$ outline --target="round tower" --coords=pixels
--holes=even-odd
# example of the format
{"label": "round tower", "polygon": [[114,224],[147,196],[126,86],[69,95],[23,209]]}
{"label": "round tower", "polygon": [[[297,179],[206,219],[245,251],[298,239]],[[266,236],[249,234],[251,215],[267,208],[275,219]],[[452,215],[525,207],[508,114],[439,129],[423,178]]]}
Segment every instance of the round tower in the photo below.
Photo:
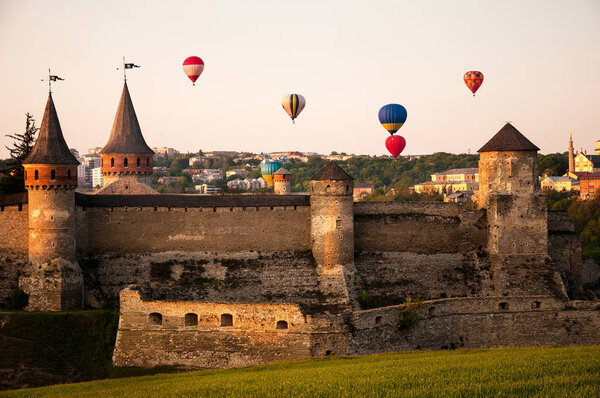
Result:
{"label": "round tower", "polygon": [[105,186],[122,179],[133,179],[141,183],[149,185],[153,169],[153,157],[154,153],[144,140],[128,89],[127,83],[125,82],[109,139],[107,143],[100,152],[101,160],[101,169]]}
{"label": "round tower", "polygon": [[75,219],[75,190],[77,186],[77,160],[71,153],[64,139],[52,97],[50,93],[47,103],[38,138],[30,154],[24,162],[25,187],[28,191],[29,229],[29,259],[31,266],[23,272],[18,285],[30,294],[29,309],[40,310],[60,310],[81,308],[83,282],[81,272],[76,260]]}
{"label": "round tower", "polygon": [[327,304],[347,305],[350,309],[350,299],[353,295],[354,277],[354,219],[353,196],[353,178],[333,162],[330,162],[311,178],[310,183],[311,227],[311,243],[313,256],[317,265],[317,271],[319,275],[320,288],[323,294],[328,297]]}
{"label": "round tower", "polygon": [[274,188],[274,194],[279,195],[286,195],[291,193],[291,173],[282,167],[276,171],[272,174],[273,178]]}

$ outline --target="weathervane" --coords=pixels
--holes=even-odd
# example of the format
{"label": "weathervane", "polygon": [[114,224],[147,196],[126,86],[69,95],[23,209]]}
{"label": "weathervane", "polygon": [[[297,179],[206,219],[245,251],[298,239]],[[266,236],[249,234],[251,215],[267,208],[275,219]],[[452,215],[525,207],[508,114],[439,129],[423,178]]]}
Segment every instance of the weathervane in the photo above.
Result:
{"label": "weathervane", "polygon": [[117,68],[117,70],[123,69],[124,81],[126,81],[127,80],[126,75],[126,71],[127,69],[140,68],[140,66],[133,63],[126,63],[125,58],[124,56],[123,59],[123,68]]}
{"label": "weathervane", "polygon": [[[56,75],[52,75],[51,73],[51,69],[49,68],[48,82],[49,86],[49,94],[51,94],[52,93],[51,88],[51,84],[52,82],[61,81],[65,79],[63,78],[61,78]],[[41,79],[41,81],[46,81],[43,79]]]}

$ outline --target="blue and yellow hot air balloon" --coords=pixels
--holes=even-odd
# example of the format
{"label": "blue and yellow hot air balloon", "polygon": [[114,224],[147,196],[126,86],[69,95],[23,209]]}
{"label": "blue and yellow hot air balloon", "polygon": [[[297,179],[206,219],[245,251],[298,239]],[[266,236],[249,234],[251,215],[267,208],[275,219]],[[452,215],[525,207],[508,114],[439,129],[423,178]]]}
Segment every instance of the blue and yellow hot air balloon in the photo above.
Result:
{"label": "blue and yellow hot air balloon", "polygon": [[379,111],[379,120],[383,127],[392,135],[396,132],[402,127],[405,122],[407,118],[407,112],[405,108],[401,105],[397,104],[389,104],[382,107]]}
{"label": "blue and yellow hot air balloon", "polygon": [[281,163],[276,161],[270,161],[267,159],[265,159],[265,162],[261,168],[261,174],[262,176],[270,187],[274,186],[273,185],[273,181],[272,174],[283,166],[282,165]]}
{"label": "blue and yellow hot air balloon", "polygon": [[300,113],[304,109],[306,102],[303,96],[298,94],[289,94],[283,97],[282,106],[291,118],[295,124],[295,119]]}

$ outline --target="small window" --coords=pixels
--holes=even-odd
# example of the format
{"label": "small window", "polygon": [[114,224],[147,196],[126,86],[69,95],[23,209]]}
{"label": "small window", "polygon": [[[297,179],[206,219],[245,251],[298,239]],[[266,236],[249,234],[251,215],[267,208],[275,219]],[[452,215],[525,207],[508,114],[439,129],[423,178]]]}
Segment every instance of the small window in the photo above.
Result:
{"label": "small window", "polygon": [[375,319],[375,323],[378,324],[380,324],[382,322],[382,318],[381,316],[377,316]]}
{"label": "small window", "polygon": [[25,180],[27,180],[27,170],[25,170],[24,173]]}
{"label": "small window", "polygon": [[342,229],[342,221],[340,220],[336,220],[336,229]]}
{"label": "small window", "polygon": [[288,323],[285,321],[279,320],[281,321],[277,321],[276,328],[276,329],[280,330],[284,329],[288,329]]}
{"label": "small window", "polygon": [[69,168],[67,171],[67,176],[68,180],[71,180],[71,171]]}
{"label": "small window", "polygon": [[229,327],[233,326],[233,318],[231,314],[222,314],[221,317],[221,327]]}
{"label": "small window", "polygon": [[150,161],[149,160],[151,159],[147,158],[146,161],[146,166],[149,167],[150,167]]}
{"label": "small window", "polygon": [[20,202],[18,205],[18,211],[22,211],[23,210],[23,206]]}
{"label": "small window", "polygon": [[39,179],[39,174],[38,170],[35,170],[34,175],[34,179],[37,180]]}
{"label": "small window", "polygon": [[103,168],[103,157],[101,160],[101,165]]}
{"label": "small window", "polygon": [[141,161],[139,157],[137,159],[137,167],[139,168],[141,164]]}
{"label": "small window", "polygon": [[114,159],[114,158],[111,158],[111,168],[114,168],[114,162],[115,164]]}
{"label": "small window", "polygon": [[187,313],[189,314],[185,314],[185,325],[186,327],[193,326],[197,326],[198,324],[198,315],[193,313]]}
{"label": "small window", "polygon": [[55,180],[56,176],[56,174],[55,170],[51,170],[51,180]]}
{"label": "small window", "polygon": [[499,308],[504,310],[509,309],[509,304],[506,302],[502,302],[500,303],[499,304]]}
{"label": "small window", "polygon": [[124,158],[124,167],[128,167],[128,158]]}
{"label": "small window", "polygon": [[162,315],[159,313],[152,313],[150,314],[149,315],[149,324],[152,325],[162,325]]}
{"label": "small window", "polygon": [[533,308],[541,308],[541,302],[537,301],[534,301],[531,306]]}

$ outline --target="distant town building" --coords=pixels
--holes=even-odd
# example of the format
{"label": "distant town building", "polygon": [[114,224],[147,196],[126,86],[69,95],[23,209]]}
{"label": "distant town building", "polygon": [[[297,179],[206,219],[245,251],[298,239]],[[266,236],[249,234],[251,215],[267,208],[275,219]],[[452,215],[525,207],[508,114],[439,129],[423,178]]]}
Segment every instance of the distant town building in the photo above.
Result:
{"label": "distant town building", "polygon": [[244,169],[234,169],[226,171],[226,177],[228,178],[232,176],[236,175],[242,178],[246,178],[248,173],[248,171]]}
{"label": "distant town building", "polygon": [[438,182],[455,182],[474,181],[479,182],[479,175],[478,168],[462,168],[460,169],[452,169],[444,172],[432,174],[431,177],[431,181]]}
{"label": "distant town building", "polygon": [[579,191],[580,187],[580,183],[577,179],[566,176],[548,176],[543,178],[541,182],[541,188],[543,191],[547,190],[566,191],[570,191],[575,190]]}
{"label": "distant town building", "polygon": [[586,172],[591,173],[600,172],[600,154],[596,155],[587,155],[586,153],[580,152],[575,158],[574,163],[575,161],[575,172]]}
{"label": "distant town building", "polygon": [[414,192],[419,193],[431,193],[448,194],[467,191],[474,191],[478,189],[479,183],[479,175],[478,168],[463,168],[461,169],[453,169],[431,175],[431,181],[424,182],[417,184],[413,187]]}
{"label": "distant town building", "polygon": [[216,194],[221,193],[221,189],[207,184],[200,184],[202,185],[197,185],[195,186],[195,190],[200,194]]}
{"label": "distant town building", "polygon": [[590,173],[580,177],[580,198],[585,200],[590,199],[598,195],[600,191],[600,173]]}
{"label": "distant town building", "polygon": [[177,176],[165,176],[163,177],[159,177],[157,181],[158,183],[162,185],[167,186],[173,183],[184,183],[185,181],[185,177]]}
{"label": "distant town building", "polygon": [[163,157],[169,159],[173,158],[176,152],[174,148],[166,147],[153,147],[152,149],[155,153],[154,157]]}
{"label": "distant town building", "polygon": [[235,179],[227,183],[228,187],[233,189],[256,190],[265,188],[268,186],[265,180],[261,177],[256,179]]}
{"label": "distant town building", "polygon": [[104,185],[104,179],[102,173],[101,167],[96,167],[91,170],[92,182],[92,188],[96,188],[105,186]]}
{"label": "distant town building", "polygon": [[102,147],[95,147],[93,148],[89,148],[88,150],[88,154],[99,154],[102,149]]}
{"label": "distant town building", "polygon": [[365,197],[374,193],[374,184],[370,183],[357,183],[354,185],[353,192],[353,200],[355,201],[359,201],[363,199]]}
{"label": "distant town building", "polygon": [[473,191],[460,191],[462,192],[457,192],[447,195],[445,195],[444,200],[444,202],[452,202],[459,203],[468,202],[472,200],[472,197],[474,193]]}

